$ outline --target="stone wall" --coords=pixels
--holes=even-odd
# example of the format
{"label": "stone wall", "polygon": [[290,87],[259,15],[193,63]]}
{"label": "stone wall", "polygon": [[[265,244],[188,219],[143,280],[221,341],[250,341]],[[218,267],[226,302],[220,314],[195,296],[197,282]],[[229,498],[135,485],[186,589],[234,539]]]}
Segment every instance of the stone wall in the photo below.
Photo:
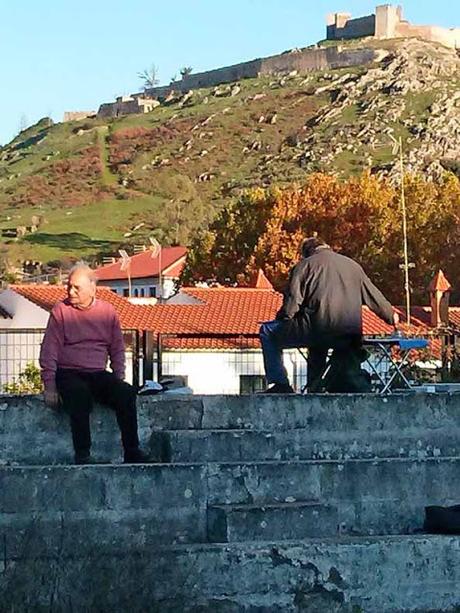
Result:
{"label": "stone wall", "polygon": [[262,75],[269,75],[279,73],[287,73],[296,69],[300,74],[313,71],[362,65],[372,62],[375,58],[375,50],[368,48],[353,50],[341,50],[340,46],[323,48],[296,50],[231,66],[205,72],[188,75],[182,80],[175,82],[170,85],[146,90],[147,94],[152,97],[162,98],[168,95],[172,90],[186,92],[192,89],[217,86],[221,84],[233,82],[248,78],[255,78]]}
{"label": "stone wall", "polygon": [[329,20],[327,27],[327,39],[332,40],[349,39],[358,38],[366,36],[374,36],[375,32],[375,16],[374,14],[352,19],[351,20],[347,14],[347,19],[343,19],[343,14],[334,14]]}
{"label": "stone wall", "polygon": [[327,40],[349,39],[367,36],[374,36],[379,39],[404,38],[417,37],[432,42],[436,42],[452,48],[460,48],[460,28],[444,28],[432,25],[420,26],[411,24],[403,18],[402,7],[388,4],[377,6],[375,14],[352,19],[349,13],[335,13],[327,16]]}
{"label": "stone wall", "polygon": [[142,97],[142,95],[137,95],[133,96],[125,96],[117,98],[114,103],[104,103],[100,106],[97,115],[103,117],[117,117],[123,115],[145,113],[149,112],[158,105],[158,101],[156,99],[149,97]]}
{"label": "stone wall", "polygon": [[[375,50],[368,48],[364,48],[352,50],[343,50],[339,46],[323,48],[296,50],[213,70],[188,75],[181,80],[166,86],[147,89],[144,94],[151,99],[162,99],[168,96],[173,90],[184,93],[194,89],[217,86],[226,83],[234,82],[247,78],[255,78],[262,75],[285,73],[295,70],[300,74],[318,70],[324,70],[363,65],[373,62],[376,56]],[[146,112],[140,105],[141,94],[134,94],[130,98],[118,99],[113,103],[104,103],[99,107],[98,115],[106,117],[114,117],[125,114]]]}
{"label": "stone wall", "polygon": [[409,38],[418,38],[432,42],[436,42],[448,47],[460,49],[460,28],[453,28],[449,29],[436,26],[418,26],[412,25],[406,22],[401,22],[396,25],[394,37]]}
{"label": "stone wall", "polygon": [[95,115],[97,111],[73,111],[71,112],[64,112],[63,122],[76,121],[81,120]]}
{"label": "stone wall", "polygon": [[121,466],[118,430],[114,414],[97,406],[92,416],[94,450],[106,463],[73,467],[68,417],[47,408],[38,397],[0,397],[0,612],[75,613],[125,611],[132,613],[236,613],[254,611],[261,613],[384,613],[458,610],[460,574],[459,538],[413,533],[422,527],[425,504],[457,504],[460,500],[459,468],[460,394],[427,395],[413,393],[381,397],[372,395],[152,397],[139,400],[139,427],[142,443],[150,447],[158,463]]}
{"label": "stone wall", "polygon": [[252,78],[257,77],[260,72],[260,68],[263,60],[259,59],[250,61],[205,72],[187,75],[179,84],[182,91],[212,86],[235,81],[246,78]]}

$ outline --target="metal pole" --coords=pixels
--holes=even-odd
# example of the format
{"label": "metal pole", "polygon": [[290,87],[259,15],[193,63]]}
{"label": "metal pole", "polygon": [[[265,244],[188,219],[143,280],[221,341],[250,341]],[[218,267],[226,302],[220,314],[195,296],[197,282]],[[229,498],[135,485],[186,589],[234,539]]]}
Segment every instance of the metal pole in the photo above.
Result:
{"label": "metal pole", "polygon": [[159,254],[159,296],[158,298],[160,303],[161,301],[163,296],[162,285],[162,279],[161,258],[161,254],[162,250],[160,245]]}
{"label": "metal pole", "polygon": [[162,335],[158,333],[157,340],[157,373],[158,381],[159,383],[162,377]]}
{"label": "metal pole", "polygon": [[407,318],[408,331],[410,330],[411,320],[410,288],[409,279],[408,241],[407,240],[407,222],[405,196],[404,175],[403,148],[402,150],[402,139],[400,136],[399,141],[400,162],[401,184],[401,204],[402,210],[403,232],[404,265],[404,284],[406,299],[406,320]]}

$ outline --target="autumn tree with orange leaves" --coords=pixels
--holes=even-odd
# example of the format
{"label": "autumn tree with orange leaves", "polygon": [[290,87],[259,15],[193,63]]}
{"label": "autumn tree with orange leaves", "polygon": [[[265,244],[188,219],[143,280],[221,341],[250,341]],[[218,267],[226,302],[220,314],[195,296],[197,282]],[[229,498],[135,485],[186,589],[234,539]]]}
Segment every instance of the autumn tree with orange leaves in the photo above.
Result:
{"label": "autumn tree with orange leaves", "polygon": [[[333,176],[322,174],[311,175],[304,184],[282,189],[251,190],[221,213],[207,232],[195,240],[191,248],[183,280],[187,283],[205,280],[228,285],[247,282],[257,268],[262,268],[277,289],[284,287],[289,270],[299,258],[299,247],[304,238],[316,232],[328,242],[332,248],[358,261],[392,302],[401,302],[403,298],[401,209],[399,187],[382,178],[367,174],[344,181]],[[411,272],[411,290],[414,298],[420,305],[428,301],[426,288],[436,269],[442,268],[454,286],[459,276],[460,266],[457,255],[460,245],[460,181],[451,173],[436,182],[413,176],[406,177],[405,181],[408,227],[409,256],[415,267]]]}

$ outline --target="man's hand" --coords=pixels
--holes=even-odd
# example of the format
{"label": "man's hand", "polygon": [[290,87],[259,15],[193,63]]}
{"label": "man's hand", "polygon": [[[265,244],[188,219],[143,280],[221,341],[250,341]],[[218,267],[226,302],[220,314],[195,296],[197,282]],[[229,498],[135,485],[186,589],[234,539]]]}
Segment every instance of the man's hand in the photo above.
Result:
{"label": "man's hand", "polygon": [[44,401],[47,406],[53,409],[57,409],[59,405],[60,398],[58,392],[56,391],[45,390],[44,393]]}
{"label": "man's hand", "polygon": [[395,311],[393,314],[393,324],[395,329],[397,329],[399,325],[400,321],[399,314]]}

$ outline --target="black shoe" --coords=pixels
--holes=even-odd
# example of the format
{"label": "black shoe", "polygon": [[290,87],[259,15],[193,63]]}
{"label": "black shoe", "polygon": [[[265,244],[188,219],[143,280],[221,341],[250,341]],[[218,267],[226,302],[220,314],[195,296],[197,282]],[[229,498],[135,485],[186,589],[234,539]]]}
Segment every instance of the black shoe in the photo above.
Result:
{"label": "black shoe", "polygon": [[259,393],[262,394],[294,394],[295,392],[289,383],[275,383],[269,387],[265,390]]}
{"label": "black shoe", "polygon": [[79,451],[75,452],[74,461],[75,465],[83,465],[92,464],[96,463],[94,459],[91,455],[90,452],[85,450],[86,451]]}
{"label": "black shoe", "polygon": [[136,464],[151,463],[153,461],[149,455],[138,448],[134,448],[130,449],[126,449],[124,452],[124,463],[132,464]]}

